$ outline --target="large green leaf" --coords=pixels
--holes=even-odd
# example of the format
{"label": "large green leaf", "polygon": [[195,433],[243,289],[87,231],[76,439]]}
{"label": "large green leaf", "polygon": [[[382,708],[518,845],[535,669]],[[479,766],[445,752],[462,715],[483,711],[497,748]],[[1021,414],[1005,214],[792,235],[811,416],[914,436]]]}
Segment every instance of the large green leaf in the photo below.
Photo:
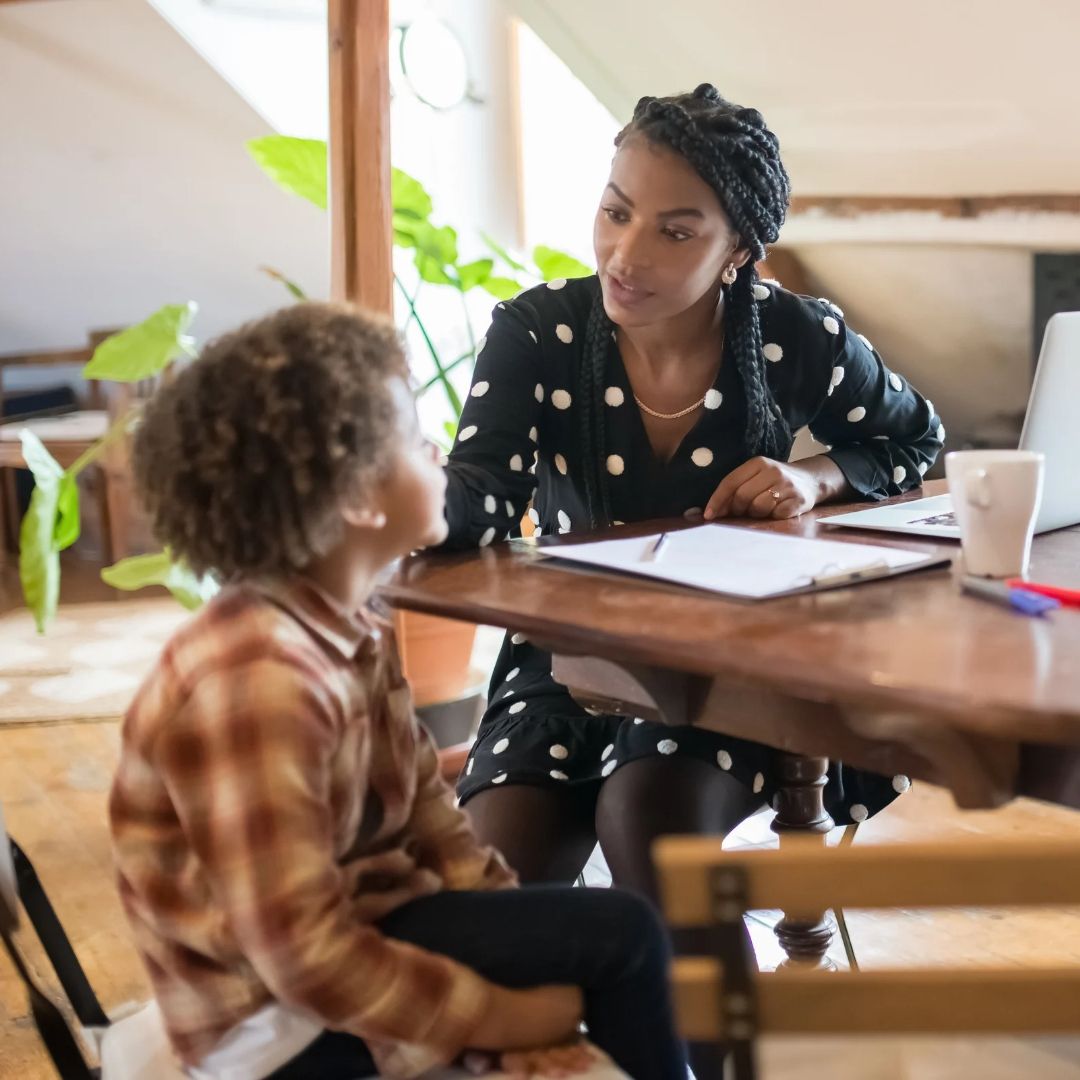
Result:
{"label": "large green leaf", "polygon": [[549,281],[565,278],[577,278],[591,276],[594,271],[569,254],[542,245],[535,248],[533,254],[533,259],[544,281]]}
{"label": "large green leaf", "polygon": [[418,220],[427,220],[432,211],[432,200],[420,182],[405,172],[396,168],[391,168],[391,197],[394,213]]}
{"label": "large green leaf", "polygon": [[217,585],[209,579],[200,579],[182,563],[174,562],[168,550],[157,553],[127,558],[101,571],[102,581],[118,590],[133,591],[155,585],[165,586],[181,604],[190,611],[196,609],[217,590]]}
{"label": "large green leaf", "polygon": [[492,259],[485,258],[457,267],[462,290],[466,291],[484,284],[490,276],[494,265]]}
{"label": "large green leaf", "polygon": [[307,200],[323,210],[327,209],[327,143],[323,140],[307,139],[281,135],[272,135],[249,140],[246,144],[249,153],[262,170],[280,187]]}
{"label": "large green leaf", "polygon": [[505,277],[492,276],[484,280],[481,287],[493,296],[500,300],[510,299],[517,295],[524,287],[520,282]]}
{"label": "large green leaf", "polygon": [[415,265],[422,279],[430,283],[459,286],[456,278],[449,275],[448,271],[455,268],[458,256],[456,231],[450,225],[437,228],[426,223],[422,223],[415,232],[416,250]]}
{"label": "large green leaf", "polygon": [[25,603],[32,612],[38,632],[42,633],[55,614],[58,602],[60,577],[58,531],[67,536],[71,526],[58,530],[60,492],[65,473],[36,435],[25,429],[21,434],[23,459],[35,478],[35,486],[20,531],[20,552],[19,573]]}
{"label": "large green leaf", "polygon": [[181,355],[194,356],[194,341],[186,332],[197,310],[196,302],[190,301],[185,304],[165,305],[141,323],[113,335],[100,344],[83,370],[84,378],[128,382],[136,382],[159,373],[173,360]]}
{"label": "large green leaf", "polygon": [[414,233],[417,251],[433,259],[443,266],[455,266],[458,259],[457,236],[456,230],[449,226],[437,228],[427,223],[419,224]]}

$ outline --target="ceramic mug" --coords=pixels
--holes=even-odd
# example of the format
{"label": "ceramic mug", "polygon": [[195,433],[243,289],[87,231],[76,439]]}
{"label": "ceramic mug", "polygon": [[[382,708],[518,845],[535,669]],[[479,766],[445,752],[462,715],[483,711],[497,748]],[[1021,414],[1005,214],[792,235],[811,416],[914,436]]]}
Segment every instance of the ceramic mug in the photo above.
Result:
{"label": "ceramic mug", "polygon": [[946,474],[961,537],[965,572],[972,575],[999,578],[1022,576],[1027,572],[1034,528],[1041,500],[1044,470],[1044,454],[1021,450],[974,450],[951,452],[945,458]]}

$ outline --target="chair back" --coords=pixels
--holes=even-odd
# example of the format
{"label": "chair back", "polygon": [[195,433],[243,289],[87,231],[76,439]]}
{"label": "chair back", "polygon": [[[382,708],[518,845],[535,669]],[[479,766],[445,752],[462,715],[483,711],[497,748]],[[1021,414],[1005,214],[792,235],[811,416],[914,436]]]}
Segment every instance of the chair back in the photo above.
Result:
{"label": "chair back", "polygon": [[786,838],[781,850],[726,852],[717,838],[669,837],[656,842],[655,855],[665,913],[672,928],[706,930],[713,945],[707,954],[679,957],[673,970],[676,1006],[683,1035],[693,1041],[722,1041],[731,1048],[738,1080],[755,1076],[753,1045],[757,1034],[1059,1033],[1080,1031],[1080,967],[867,970],[841,972],[795,966],[758,974],[742,917],[749,910],[782,909],[789,918],[813,917],[830,906],[855,909],[1080,905],[1080,841],[972,841],[830,848],[813,839]]}

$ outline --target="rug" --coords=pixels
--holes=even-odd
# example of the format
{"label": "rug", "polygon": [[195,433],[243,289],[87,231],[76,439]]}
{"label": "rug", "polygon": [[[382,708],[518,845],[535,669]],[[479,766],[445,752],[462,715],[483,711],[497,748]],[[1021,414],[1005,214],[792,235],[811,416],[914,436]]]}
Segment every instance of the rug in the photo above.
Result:
{"label": "rug", "polygon": [[0,617],[0,726],[98,721],[121,716],[171,633],[191,615],[172,599],[127,599],[115,602],[63,605],[46,635],[37,635],[29,612],[22,610]]}

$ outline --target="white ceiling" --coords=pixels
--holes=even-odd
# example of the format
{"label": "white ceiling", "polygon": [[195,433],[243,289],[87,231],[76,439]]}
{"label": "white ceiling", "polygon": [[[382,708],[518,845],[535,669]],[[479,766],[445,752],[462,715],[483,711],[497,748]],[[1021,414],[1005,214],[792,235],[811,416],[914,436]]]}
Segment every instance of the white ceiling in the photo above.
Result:
{"label": "white ceiling", "polygon": [[1076,65],[1080,31],[1080,5],[1072,0],[907,0],[903,3],[860,0],[778,0],[752,3],[727,0],[591,0],[506,0],[619,119],[628,119],[640,95],[672,93],[711,80],[732,100],[759,108],[779,136],[796,194],[982,194],[1080,192],[1080,141],[1076,138],[1080,88]]}

